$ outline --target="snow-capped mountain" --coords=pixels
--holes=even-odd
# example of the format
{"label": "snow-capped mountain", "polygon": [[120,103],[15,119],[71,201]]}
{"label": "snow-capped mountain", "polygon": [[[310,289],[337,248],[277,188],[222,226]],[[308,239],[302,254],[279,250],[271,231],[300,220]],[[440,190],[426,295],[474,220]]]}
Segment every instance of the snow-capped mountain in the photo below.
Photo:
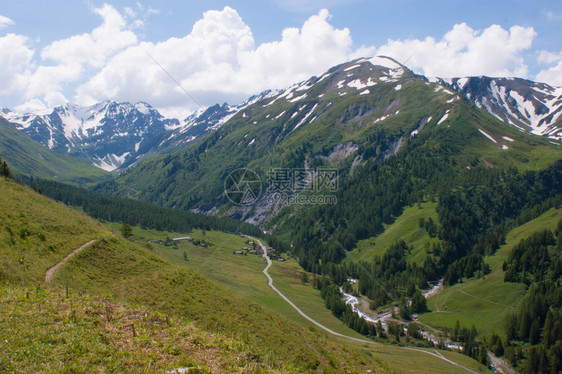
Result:
{"label": "snow-capped mountain", "polygon": [[180,121],[173,119],[166,119],[155,109],[145,103],[141,102],[134,104],[105,101],[89,107],[84,107],[68,104],[39,112],[20,115],[12,112],[2,114],[6,119],[15,124],[17,128],[48,148],[80,158],[96,166],[109,171],[117,169],[129,158],[136,158],[147,151],[147,147],[143,145],[145,139],[149,139],[179,125]]}
{"label": "snow-capped mountain", "polygon": [[[404,86],[403,75],[439,84],[435,89],[449,94],[449,101],[458,99],[456,94],[461,94],[502,121],[524,131],[562,141],[562,88],[517,78],[503,78],[475,77],[447,79],[430,79],[416,75],[406,67],[389,58],[375,57],[355,60],[331,69],[319,77],[314,77],[281,90],[267,90],[236,106],[225,104],[202,108],[183,119],[166,118],[147,103],[139,102],[135,104],[106,101],[87,107],[70,104],[32,113],[18,114],[2,108],[0,114],[33,139],[52,149],[81,159],[107,171],[124,170],[146,156],[170,153],[180,150],[195,139],[220,127],[239,113],[245,117],[245,109],[263,101],[263,109],[280,102],[298,105],[298,112],[277,114],[281,116],[290,115],[284,126],[292,131],[301,126],[314,121],[325,109],[319,103],[310,100],[314,94],[321,101],[323,96],[335,93],[341,97],[349,94],[370,95],[382,84],[393,83],[397,92]],[[344,112],[340,121],[346,121],[346,117],[362,117],[374,108],[356,107],[354,112],[349,109]],[[379,122],[399,114],[398,104],[394,103],[383,110]],[[316,88],[321,82],[323,87],[321,92]]]}
{"label": "snow-capped mountain", "polygon": [[518,128],[523,131],[529,132],[538,135],[547,136],[554,139],[562,140],[562,87],[553,87],[549,85],[518,78],[492,78],[484,76],[476,77],[456,78],[447,80],[437,79],[438,82],[462,94],[480,108],[484,109],[502,121]]}
{"label": "snow-capped mountain", "polygon": [[223,123],[244,106],[232,107],[226,104],[213,106],[196,112],[182,120],[166,118],[147,103],[141,102],[134,104],[122,102],[105,101],[88,107],[70,104],[32,113],[18,114],[4,108],[0,114],[33,139],[53,150],[79,158],[93,165],[108,171],[124,169],[148,154],[158,154],[162,152],[170,152],[178,149],[199,136],[205,134]]}
{"label": "snow-capped mountain", "polygon": [[219,127],[234,115],[248,106],[271,95],[273,91],[267,90],[258,95],[253,96],[238,106],[222,105],[217,104],[207,108],[202,108],[182,120],[165,117],[149,104],[142,102],[135,103],[106,101],[87,107],[69,104],[31,113],[19,114],[6,109],[0,110],[0,115],[16,125],[17,129],[27,134],[34,140],[53,150],[76,157],[107,171],[124,170],[145,156],[177,151],[193,140]]}

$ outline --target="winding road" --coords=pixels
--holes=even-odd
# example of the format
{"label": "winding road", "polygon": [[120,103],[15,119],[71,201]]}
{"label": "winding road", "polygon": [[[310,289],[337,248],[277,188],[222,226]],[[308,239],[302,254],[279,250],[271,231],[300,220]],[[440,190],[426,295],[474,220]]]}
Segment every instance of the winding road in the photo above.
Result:
{"label": "winding road", "polygon": [[[381,344],[372,341],[353,337],[338,333],[319,323],[307,315],[299,308],[287,297],[274,286],[272,277],[269,275],[268,270],[272,265],[272,261],[268,255],[266,246],[258,239],[247,236],[249,238],[253,240],[259,244],[263,251],[263,256],[265,259],[267,264],[263,271],[268,280],[268,285],[284,300],[304,318],[328,333],[339,337],[362,343],[373,344]],[[439,352],[434,350],[434,352],[416,348],[402,347],[402,349],[417,351],[430,355],[445,361],[451,364],[466,370],[472,373],[479,374],[479,372],[466,367],[445,357]]]}
{"label": "winding road", "polygon": [[96,241],[95,239],[89,241],[78,248],[75,249],[71,252],[58,263],[50,268],[46,271],[44,281],[49,284],[52,282],[53,274],[54,276],[55,271],[63,265],[71,258],[87,247],[95,242]]}

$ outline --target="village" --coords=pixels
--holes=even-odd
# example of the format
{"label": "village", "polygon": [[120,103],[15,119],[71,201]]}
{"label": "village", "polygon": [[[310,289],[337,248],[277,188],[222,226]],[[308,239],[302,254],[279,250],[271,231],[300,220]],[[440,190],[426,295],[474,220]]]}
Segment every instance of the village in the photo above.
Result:
{"label": "village", "polygon": [[[239,250],[233,251],[233,255],[249,255],[247,254],[256,255],[262,257],[264,253],[260,246],[252,240],[248,240],[244,242],[247,246]],[[285,262],[285,258],[277,254],[275,250],[271,247],[266,247],[267,253],[271,260],[276,260],[281,262]]]}

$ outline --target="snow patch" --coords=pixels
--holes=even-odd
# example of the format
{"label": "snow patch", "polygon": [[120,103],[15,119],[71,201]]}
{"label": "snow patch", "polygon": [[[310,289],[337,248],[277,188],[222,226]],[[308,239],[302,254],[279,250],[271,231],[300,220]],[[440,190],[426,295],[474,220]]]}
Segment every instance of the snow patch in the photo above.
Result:
{"label": "snow patch", "polygon": [[290,100],[288,101],[292,103],[293,103],[303,99],[307,97],[307,94],[303,94],[303,95],[296,97]]}
{"label": "snow patch", "polygon": [[352,70],[361,66],[360,64],[356,64],[356,65],[351,66],[345,69],[344,70],[344,71],[348,71]]}
{"label": "snow patch", "polygon": [[393,88],[397,91],[398,91],[403,87],[401,86],[403,85],[399,84]]}
{"label": "snow patch", "polygon": [[358,79],[351,81],[348,83],[347,84],[348,87],[359,89],[362,89],[367,87],[367,85],[363,83]]}
{"label": "snow patch", "polygon": [[444,121],[448,119],[450,112],[450,110],[447,110],[442,118],[438,121],[437,125],[439,125],[444,122]]}
{"label": "snow patch", "polygon": [[150,113],[150,108],[147,104],[142,102],[139,102],[135,104],[135,108],[141,113],[146,115]]}
{"label": "snow patch", "polygon": [[510,142],[514,142],[514,139],[511,138],[506,136],[502,136],[502,140],[503,139]]}
{"label": "snow patch", "polygon": [[114,154],[110,154],[106,155],[103,159],[99,159],[94,162],[94,166],[109,172],[116,170],[120,165],[122,165],[126,157],[129,156],[130,152],[126,152],[120,156]]}
{"label": "snow patch", "polygon": [[313,107],[301,120],[294,128],[292,131],[294,131],[303,124],[304,124],[306,120],[311,116],[318,106],[318,104],[315,104]]}
{"label": "snow patch", "polygon": [[468,82],[469,78],[460,78],[457,82],[458,87],[462,90]]}
{"label": "snow patch", "polygon": [[368,95],[370,92],[368,89],[366,90],[361,92],[360,95]]}
{"label": "snow patch", "polygon": [[368,59],[363,60],[363,61],[367,61],[371,63],[372,65],[377,66],[381,66],[390,69],[402,69],[402,66],[396,62],[389,58],[381,56],[375,56],[375,57]]}
{"label": "snow patch", "polygon": [[491,136],[481,129],[478,129],[480,133],[481,133],[485,136],[491,141],[496,144],[497,144],[497,141]]}

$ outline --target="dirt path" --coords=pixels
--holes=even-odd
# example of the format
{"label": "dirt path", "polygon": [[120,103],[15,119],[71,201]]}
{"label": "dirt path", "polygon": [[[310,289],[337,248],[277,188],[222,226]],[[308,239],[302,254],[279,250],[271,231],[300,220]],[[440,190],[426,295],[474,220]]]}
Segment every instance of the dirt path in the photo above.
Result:
{"label": "dirt path", "polygon": [[[301,310],[273,285],[273,280],[269,274],[268,270],[272,264],[272,262],[267,253],[267,249],[260,240],[246,236],[259,244],[264,253],[263,256],[266,260],[267,265],[263,271],[268,280],[268,285],[284,300],[304,318],[330,334],[347,339],[362,343],[373,344],[381,344],[376,342],[368,340],[353,337],[338,333],[319,323],[307,315]],[[440,353],[436,351],[433,352],[415,348],[402,347],[404,349],[417,351],[428,354],[445,361],[451,364],[476,374],[480,373],[446,358]]]}
{"label": "dirt path", "polygon": [[89,241],[78,248],[75,249],[70,253],[61,261],[47,270],[45,274],[45,280],[44,278],[45,283],[51,283],[52,281],[53,276],[56,270],[66,263],[68,260],[81,251],[87,247],[95,242],[96,241],[95,239]]}

